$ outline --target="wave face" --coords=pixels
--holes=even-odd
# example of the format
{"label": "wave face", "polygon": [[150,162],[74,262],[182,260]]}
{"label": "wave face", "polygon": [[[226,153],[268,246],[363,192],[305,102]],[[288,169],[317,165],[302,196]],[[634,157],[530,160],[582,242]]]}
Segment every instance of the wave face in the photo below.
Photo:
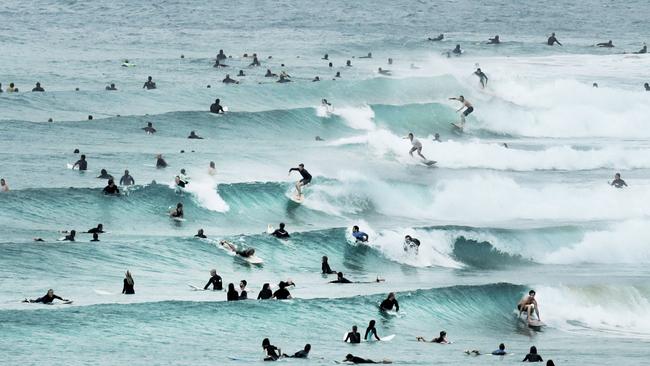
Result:
{"label": "wave face", "polygon": [[[462,351],[475,348],[488,355],[502,341],[513,354],[500,361],[519,361],[532,345],[557,364],[638,365],[650,340],[649,296],[650,139],[648,94],[644,90],[650,58],[633,52],[642,48],[650,5],[647,1],[533,2],[342,2],[218,2],[202,1],[114,2],[62,0],[4,0],[0,9],[0,83],[0,175],[11,189],[0,192],[0,352],[4,364],[126,365],[250,364],[262,361],[261,342],[267,337],[289,355],[311,343],[310,363],[326,366],[350,353],[377,361],[386,358],[397,364],[484,365],[491,356],[469,357]],[[341,335],[355,325],[361,330],[374,318],[380,336],[396,334],[391,343],[341,344]],[[536,331],[516,319],[516,303],[534,288],[544,329]],[[215,269],[226,287],[245,281],[250,301],[228,302],[224,291],[201,291]],[[115,196],[104,195],[103,169],[118,181],[127,169],[136,182]],[[274,290],[291,278],[291,301],[254,301],[265,283]],[[290,170],[302,163],[313,177],[300,204],[293,200],[300,173]],[[42,296],[49,289],[74,303],[47,306],[22,302]],[[459,120],[460,94],[474,106],[462,132],[452,125]],[[399,301],[400,313],[380,313],[377,305],[393,291]],[[223,239],[240,249],[255,249],[256,265],[223,248]],[[337,276],[320,274],[323,258],[353,284],[331,283]],[[431,339],[444,329],[453,343],[445,346],[414,341],[418,335]],[[598,48],[605,20],[616,48]],[[122,295],[125,271],[133,273],[135,295]],[[291,237],[279,240],[267,232],[284,223]],[[229,112],[217,116],[207,111],[217,97]],[[185,221],[171,220],[169,211],[182,202]],[[225,68],[212,67],[219,48],[228,55]],[[264,76],[267,71],[292,75],[290,84]],[[101,223],[106,230],[96,243],[87,231]],[[368,242],[357,242],[351,233],[354,225],[368,235]],[[88,171],[67,169],[85,154]],[[608,183],[619,173],[628,185],[618,190]],[[555,32],[563,46],[543,45],[550,32]],[[484,89],[474,72],[479,67],[489,76]],[[422,158],[413,150],[409,132],[420,142]],[[70,229],[77,231],[76,242],[60,241]],[[417,251],[404,244],[408,235],[420,242]],[[503,43],[492,46],[485,41],[499,32]],[[155,91],[142,88],[149,75],[157,84]],[[253,67],[246,55],[258,54],[261,67]],[[189,182],[182,190],[174,182],[182,173]],[[459,57],[447,53],[458,43],[464,51]],[[47,90],[43,93],[29,92],[37,81]],[[169,164],[166,168],[155,168],[158,154]],[[443,42],[426,40],[444,31]],[[227,74],[240,83],[222,84]],[[12,82],[21,92],[4,92]],[[149,122],[157,132],[143,133]],[[118,91],[104,90],[114,82]],[[188,139],[192,131],[203,139]]]}

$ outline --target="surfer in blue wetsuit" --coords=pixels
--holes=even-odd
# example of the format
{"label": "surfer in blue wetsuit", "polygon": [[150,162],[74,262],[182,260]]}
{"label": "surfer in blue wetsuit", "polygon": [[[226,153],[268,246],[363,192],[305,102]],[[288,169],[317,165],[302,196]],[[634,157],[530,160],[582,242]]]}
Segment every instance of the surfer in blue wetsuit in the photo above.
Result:
{"label": "surfer in blue wetsuit", "polygon": [[351,332],[348,332],[344,342],[355,343],[359,343],[361,342],[361,338],[360,333],[356,330],[358,329],[356,325],[354,325]]}
{"label": "surfer in blue wetsuit", "polygon": [[527,297],[526,295],[518,304],[517,307],[520,317],[522,313],[527,313],[527,321],[530,325],[532,318],[532,313],[535,312],[538,321],[542,321],[539,314],[538,306],[537,302],[535,298],[536,293],[534,290],[530,290]]}
{"label": "surfer in blue wetsuit", "polygon": [[394,307],[396,312],[400,311],[399,310],[399,305],[397,301],[393,292],[390,293],[389,293],[386,299],[381,302],[380,306],[380,310],[384,311],[388,311],[393,310]]}
{"label": "surfer in blue wetsuit", "polygon": [[507,353],[505,349],[505,345],[502,343],[501,343],[498,348],[498,349],[492,352],[492,355],[502,356],[507,354]]}
{"label": "surfer in blue wetsuit", "polygon": [[222,283],[222,279],[217,273],[215,269],[212,269],[210,272],[211,277],[210,278],[206,285],[204,286],[204,290],[207,290],[210,285],[214,286],[213,287],[213,290],[219,291],[223,290]]}
{"label": "surfer in blue wetsuit", "polygon": [[295,358],[308,358],[308,355],[311,349],[311,345],[310,344],[306,344],[304,347],[304,349],[294,353],[294,355],[288,357]]}
{"label": "surfer in blue wetsuit", "polygon": [[54,295],[53,289],[49,289],[45,296],[32,300],[25,299],[23,302],[30,303],[37,303],[50,304],[56,299],[66,302],[70,300],[66,299],[65,299],[55,294]]}
{"label": "surfer in blue wetsuit", "polygon": [[289,174],[293,171],[297,171],[301,174],[302,178],[302,179],[297,182],[296,182],[295,186],[298,194],[298,196],[302,196],[302,193],[301,188],[305,186],[310,183],[312,179],[312,175],[304,168],[304,164],[300,163],[297,168],[290,168],[289,170]]}
{"label": "surfer in blue wetsuit", "polygon": [[342,284],[352,283],[352,282],[344,277],[342,272],[338,272],[337,275],[337,279],[333,281],[330,281],[330,283],[344,283]]}
{"label": "surfer in blue wetsuit", "polygon": [[87,170],[87,163],[85,154],[82,154],[77,162],[75,162],[72,168],[78,167],[79,172],[80,171],[84,171]]}
{"label": "surfer in blue wetsuit", "polygon": [[352,229],[352,235],[356,240],[358,242],[367,242],[369,238],[368,234],[365,233],[360,231],[358,226],[356,225],[354,225]]}
{"label": "surfer in blue wetsuit", "polygon": [[376,327],[375,329],[375,324],[376,324],[375,320],[371,320],[367,328],[364,337],[365,341],[369,341],[374,337],[377,341],[381,341],[380,337],[378,337]]}
{"label": "surfer in blue wetsuit", "polygon": [[628,186],[625,181],[621,179],[621,177],[620,173],[616,173],[613,181],[609,183],[612,186],[619,188],[627,187]]}

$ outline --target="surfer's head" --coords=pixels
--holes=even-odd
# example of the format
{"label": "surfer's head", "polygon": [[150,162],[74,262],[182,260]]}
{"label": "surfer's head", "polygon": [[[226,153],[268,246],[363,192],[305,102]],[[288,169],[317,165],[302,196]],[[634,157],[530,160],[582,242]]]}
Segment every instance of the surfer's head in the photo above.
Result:
{"label": "surfer's head", "polygon": [[352,229],[353,232],[357,232],[359,231],[359,227],[356,225],[354,225]]}
{"label": "surfer's head", "polygon": [[505,350],[505,346],[502,342],[499,346],[499,350],[503,350],[501,351]]}
{"label": "surfer's head", "polygon": [[262,342],[262,347],[266,348],[266,347],[270,346],[270,340],[268,338],[264,338]]}
{"label": "surfer's head", "polygon": [[52,296],[54,294],[53,289],[49,289],[47,293],[49,295],[47,296]]}
{"label": "surfer's head", "polygon": [[374,320],[370,320],[369,325],[369,327],[374,327],[376,323],[376,321]]}
{"label": "surfer's head", "polygon": [[529,353],[532,354],[537,354],[537,350],[535,346],[531,346],[530,351]]}
{"label": "surfer's head", "polygon": [[534,297],[536,293],[534,290],[530,290],[529,292],[529,296]]}
{"label": "surfer's head", "polygon": [[284,223],[280,223],[279,226],[280,229],[284,229],[285,228],[285,224]]}

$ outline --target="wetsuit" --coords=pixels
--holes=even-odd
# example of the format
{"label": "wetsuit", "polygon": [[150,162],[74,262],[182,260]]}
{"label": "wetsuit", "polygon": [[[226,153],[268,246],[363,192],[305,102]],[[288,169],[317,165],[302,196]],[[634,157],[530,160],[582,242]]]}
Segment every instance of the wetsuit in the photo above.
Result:
{"label": "wetsuit", "polygon": [[235,253],[245,258],[247,258],[253,256],[255,252],[255,250],[251,248],[247,248],[249,249],[240,250],[236,250]]}
{"label": "wetsuit", "polygon": [[210,106],[210,112],[215,114],[224,113],[224,109],[223,108],[220,104],[214,103]]}
{"label": "wetsuit", "polygon": [[197,234],[193,237],[196,237],[206,239],[207,237],[206,235],[202,234]]}
{"label": "wetsuit", "polygon": [[204,287],[204,290],[207,290],[210,285],[213,285],[213,290],[217,290],[219,291],[223,289],[222,284],[222,278],[218,275],[214,274],[216,275],[212,276]]}
{"label": "wetsuit", "polygon": [[300,181],[303,185],[303,186],[308,184],[311,182],[312,178],[311,174],[305,169],[304,168],[301,170],[298,168],[292,168],[288,171],[290,172],[293,171],[297,171],[301,174],[302,178]]}
{"label": "wetsuit", "polygon": [[295,358],[307,358],[309,353],[310,352],[303,349],[297,352],[292,356],[290,357]]}
{"label": "wetsuit", "polygon": [[617,188],[621,188],[627,185],[625,181],[619,178],[620,179],[616,179],[611,182],[611,185]]}
{"label": "wetsuit", "polygon": [[136,183],[131,175],[123,175],[125,176],[121,177],[119,184],[125,186],[132,185]]}
{"label": "wetsuit", "polygon": [[227,301],[235,301],[239,300],[239,293],[238,295],[237,291],[228,291],[227,296]]}
{"label": "wetsuit", "polygon": [[394,306],[395,308],[396,309],[394,310],[399,311],[399,305],[396,299],[393,300],[385,299],[380,305],[380,309],[383,310],[392,310]]}
{"label": "wetsuit", "polygon": [[345,342],[354,343],[361,343],[361,337],[359,332],[349,332],[346,337]]}
{"label": "wetsuit", "polygon": [[350,359],[346,361],[349,361],[356,364],[373,364],[378,363],[369,359],[365,359],[355,356],[354,356]]}
{"label": "wetsuit", "polygon": [[494,351],[493,350],[492,355],[496,355],[501,356],[505,355],[508,353],[504,350],[499,349]]}
{"label": "wetsuit", "polygon": [[330,281],[330,283],[342,283],[346,284],[348,283],[352,283],[351,281],[343,277],[339,278],[336,279],[338,280]]}
{"label": "wetsuit", "polygon": [[558,45],[562,45],[557,39],[555,36],[550,36],[547,41],[547,45],[551,46],[555,44],[556,42]]}
{"label": "wetsuit", "polygon": [[288,232],[286,230],[282,229],[276,229],[271,235],[281,239],[289,238],[290,236]]}
{"label": "wetsuit", "polygon": [[322,265],[322,273],[325,274],[331,274],[336,273],[336,272],[332,270],[327,262],[323,262]]}
{"label": "wetsuit", "polygon": [[64,236],[63,242],[64,241],[73,241],[73,242],[75,241],[75,237],[71,234]]}
{"label": "wetsuit", "polygon": [[223,60],[227,59],[226,55],[223,53],[219,53],[216,57],[216,59],[220,61]]}
{"label": "wetsuit", "polygon": [[85,160],[78,160],[74,165],[74,166],[78,166],[78,170],[83,171],[87,170],[87,161]]}
{"label": "wetsuit", "polygon": [[31,300],[28,302],[33,303],[39,303],[48,304],[52,303],[54,299],[59,299],[57,300],[65,301],[64,299],[54,294],[51,297],[46,294],[46,295],[35,300]]}
{"label": "wetsuit", "polygon": [[149,90],[152,89],[156,89],[156,85],[155,82],[151,81],[148,81],[144,83],[143,88],[145,88]]}
{"label": "wetsuit", "polygon": [[288,299],[290,295],[290,292],[285,288],[280,288],[273,293],[273,297],[279,300],[281,300]]}
{"label": "wetsuit", "polygon": [[38,86],[40,87],[36,87],[32,89],[32,92],[43,92],[45,91],[42,87]]}
{"label": "wetsuit", "polygon": [[147,133],[152,134],[156,132],[156,129],[152,127],[146,126],[148,127],[141,128]]}
{"label": "wetsuit", "polygon": [[117,186],[115,185],[108,185],[103,189],[103,193],[106,195],[114,195],[119,194],[119,190]]}
{"label": "wetsuit", "polygon": [[122,294],[135,294],[134,287],[134,283],[129,284],[128,280],[125,278],[123,282],[123,287]]}
{"label": "wetsuit", "polygon": [[365,242],[367,242],[369,238],[367,234],[363,232],[359,231],[352,233],[353,237],[358,241]]}
{"label": "wetsuit", "polygon": [[97,233],[99,234],[104,233],[103,229],[96,228],[92,228],[88,230],[87,233],[94,234],[92,233]]}
{"label": "wetsuit", "polygon": [[377,336],[377,332],[375,327],[370,328],[370,327],[366,330],[365,334],[364,339],[368,341],[370,341],[374,335],[375,339],[379,341],[381,339]]}
{"label": "wetsuit", "polygon": [[156,168],[163,168],[167,167],[167,164],[165,160],[161,158],[158,158],[156,164]]}
{"label": "wetsuit", "polygon": [[537,354],[532,354],[528,353],[522,361],[523,362],[543,362],[543,360],[541,356]]}
{"label": "wetsuit", "polygon": [[278,348],[272,345],[268,345],[265,349],[267,356],[264,360],[267,361],[276,361],[280,357]]}
{"label": "wetsuit", "polygon": [[238,83],[237,81],[229,77],[226,77],[226,78],[222,80],[222,82],[227,84],[232,83]]}
{"label": "wetsuit", "polygon": [[263,300],[269,299],[273,297],[273,294],[271,290],[269,289],[263,289],[263,290],[259,292],[257,299],[260,300],[260,299]]}
{"label": "wetsuit", "polygon": [[98,176],[96,177],[99,179],[114,179],[113,176],[107,173],[102,173]]}
{"label": "wetsuit", "polygon": [[239,296],[239,300],[246,300],[248,299],[247,295],[247,291],[243,290],[242,290]]}

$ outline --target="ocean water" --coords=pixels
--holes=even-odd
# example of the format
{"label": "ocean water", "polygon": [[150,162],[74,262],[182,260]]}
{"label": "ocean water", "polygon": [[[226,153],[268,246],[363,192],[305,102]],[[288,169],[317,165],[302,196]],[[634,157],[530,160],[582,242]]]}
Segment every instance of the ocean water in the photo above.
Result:
{"label": "ocean water", "polygon": [[[106,1],[4,0],[0,6],[0,80],[3,90],[13,81],[22,92],[0,94],[0,174],[11,190],[0,194],[0,353],[3,364],[144,365],[255,364],[263,361],[262,338],[292,354],[309,342],[313,347],[308,361],[285,359],[277,362],[329,365],[348,354],[403,364],[485,365],[518,363],[532,345],[558,365],[593,364],[637,365],[645,362],[650,341],[650,129],[650,95],[642,86],[650,80],[650,56],[631,54],[650,39],[648,1],[395,1],[322,2]],[[202,287],[215,267],[225,284],[247,280],[249,297],[256,297],[263,284],[293,279],[292,301],[227,301],[224,292],[192,291],[188,284]],[[535,289],[545,327],[538,332],[521,325],[514,316],[516,302],[530,289]],[[370,319],[376,319],[379,335],[396,334],[392,342],[349,345],[340,336],[356,324],[362,333]],[[104,180],[95,178],[103,167],[117,178],[128,168],[137,184],[119,197],[103,196]],[[224,239],[255,248],[264,265],[256,266],[227,255],[216,243]],[[289,200],[297,176],[286,171],[302,162],[314,177],[300,206]],[[447,99],[462,94],[475,105],[463,134],[453,129],[458,103]],[[56,241],[64,230],[84,231],[100,223],[108,230],[97,244],[81,233],[75,243]],[[22,299],[42,296],[48,289],[75,302],[50,306],[20,303]],[[423,143],[423,155],[438,162],[433,169],[408,156],[410,131]],[[326,254],[332,267],[359,284],[327,284],[335,277],[320,275],[320,259]],[[378,303],[395,291],[401,310],[398,316],[378,312]],[[286,223],[292,239],[284,242],[266,235],[267,224]],[[465,356],[466,348],[489,353],[503,342],[514,356]],[[409,234],[423,242],[418,255],[402,251],[403,236]],[[453,345],[416,343],[416,335],[431,339],[445,329]],[[182,167],[192,179],[185,192],[176,191],[172,180]],[[180,201],[185,205],[186,222],[169,220],[166,210]],[[358,225],[372,238],[366,246],[350,240],[350,226]],[[279,84],[263,76],[266,69],[290,73],[293,83]],[[65,168],[78,159],[76,148],[88,157],[89,171],[82,173]],[[125,270],[133,272],[136,295],[120,295]],[[232,56],[223,70],[211,67],[219,49]],[[207,112],[216,97],[231,111],[218,117]],[[478,65],[490,76],[487,89],[481,89],[473,72]],[[606,184],[619,171],[630,186],[619,190]],[[263,66],[252,69],[243,53],[258,53]],[[155,154],[163,154],[170,167],[155,170]],[[564,46],[545,46],[549,33],[555,32]],[[466,51],[459,58],[445,55],[458,43]],[[155,90],[141,89],[150,74],[159,87]],[[159,132],[147,136],[141,129],[150,120]],[[237,86],[220,83],[227,73],[241,81]],[[484,43],[497,33],[503,43],[497,46]],[[322,97],[334,104],[330,113],[320,106]],[[217,175],[207,175],[208,162],[216,162]],[[28,92],[38,80],[47,92]],[[614,49],[593,47],[612,38]],[[392,70],[392,76],[378,76],[377,67]],[[192,238],[203,227],[209,240]],[[187,140],[192,129],[205,140]],[[425,41],[444,32],[443,42]],[[136,67],[120,67],[125,58]],[[103,90],[114,82],[119,91]],[[326,52],[334,66],[321,59]]]}

